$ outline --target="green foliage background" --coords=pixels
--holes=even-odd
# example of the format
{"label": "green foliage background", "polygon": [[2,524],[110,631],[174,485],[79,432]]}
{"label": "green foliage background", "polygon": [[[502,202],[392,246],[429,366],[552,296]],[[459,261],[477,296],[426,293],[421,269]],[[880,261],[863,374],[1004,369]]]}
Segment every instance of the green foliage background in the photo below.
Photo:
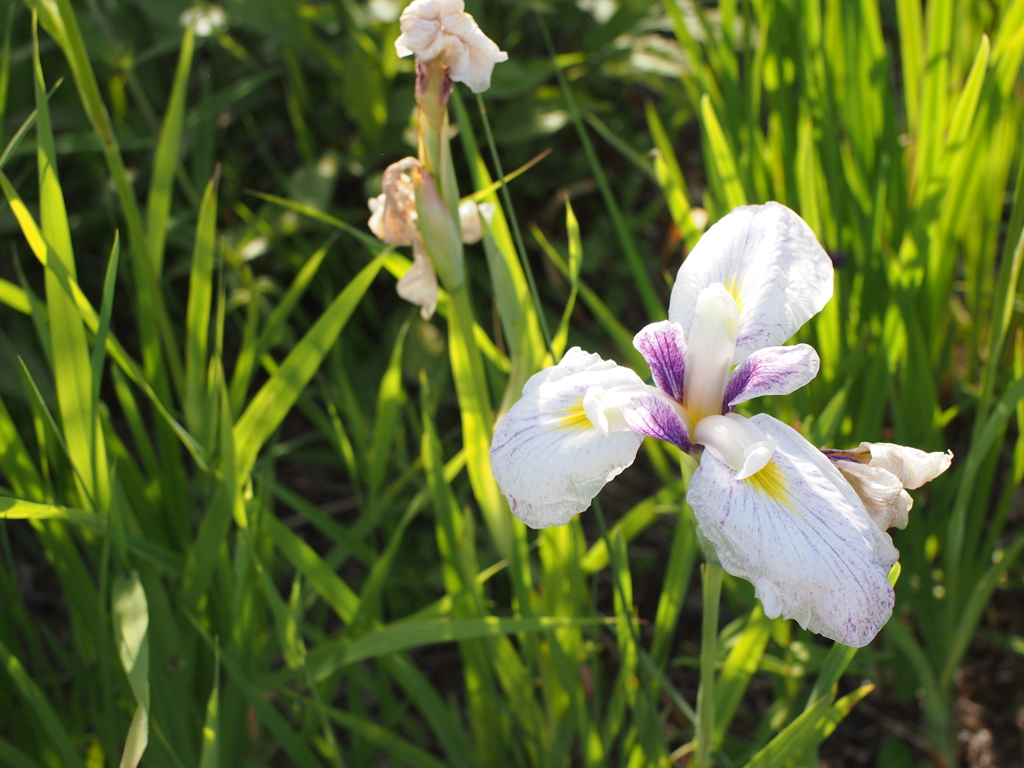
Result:
{"label": "green foliage background", "polygon": [[[955,764],[958,747],[951,708],[956,673],[996,589],[1020,595],[1023,533],[1013,499],[1024,474],[1024,349],[1017,293],[1024,247],[1021,60],[1024,55],[1024,2],[728,0],[715,6],[647,2],[467,3],[483,29],[510,53],[481,102],[458,88],[451,105],[461,186],[499,205],[488,129],[506,173],[551,148],[551,154],[509,184],[515,207],[498,212],[495,250],[468,249],[469,290],[443,301],[429,324],[393,294],[410,261],[368,236],[366,204],[387,165],[413,152],[413,65],[394,54],[400,8],[393,0],[229,0],[226,30],[201,39],[178,23],[188,4],[171,0],[6,0],[0,81],[4,252],[0,259],[0,649],[0,763],[13,766],[193,765],[636,766],[689,760],[694,748],[695,666],[716,677],[710,761],[723,766],[817,765],[817,748],[872,686],[836,688],[845,671],[877,682],[886,701],[921,702],[920,740],[879,745],[880,765]],[[512,235],[518,221],[556,347],[578,344],[647,373],[629,341],[646,322],[663,317],[674,271],[700,235],[698,206],[714,221],[734,206],[772,198],[805,217],[837,264],[836,299],[799,335],[820,351],[822,372],[808,388],[766,406],[820,446],[884,440],[957,454],[952,470],[919,495],[908,529],[893,536],[902,554],[895,615],[874,645],[860,652],[824,644],[789,622],[765,620],[748,584],[727,577],[717,652],[699,659],[695,524],[684,502],[689,463],[649,440],[638,464],[600,497],[611,524],[603,534],[594,514],[535,534],[511,519],[486,469],[489,429],[547,355]],[[1024,647],[1021,637],[993,636],[1009,648]]]}

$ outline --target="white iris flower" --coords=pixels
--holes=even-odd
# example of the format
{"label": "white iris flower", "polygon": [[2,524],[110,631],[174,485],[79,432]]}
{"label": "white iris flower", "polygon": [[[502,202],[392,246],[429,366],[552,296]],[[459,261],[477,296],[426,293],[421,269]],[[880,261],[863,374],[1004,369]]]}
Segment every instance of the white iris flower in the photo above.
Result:
{"label": "white iris flower", "polygon": [[[413,264],[395,287],[400,297],[421,307],[421,316],[428,321],[436,309],[439,293],[438,279],[419,228],[415,187],[412,177],[413,170],[422,171],[422,165],[416,158],[407,157],[386,168],[382,179],[383,193],[367,201],[371,216],[368,223],[371,232],[385,244],[403,246],[411,245],[413,250]],[[493,206],[466,200],[459,205],[461,239],[464,244],[478,243],[482,235],[480,216],[481,210],[486,214]]]}
{"label": "white iris flower", "polygon": [[681,267],[671,297],[668,320],[646,326],[633,341],[650,366],[656,387],[644,384],[634,372],[573,347],[558,364],[531,377],[519,400],[497,426],[490,453],[494,474],[515,515],[534,528],[564,524],[587,507],[603,486],[632,463],[645,434],[701,456],[687,495],[702,533],[714,546],[725,571],[751,581],[768,617],[794,618],[805,628],[848,645],[862,646],[870,642],[891,615],[895,596],[886,576],[899,555],[884,528],[905,522],[910,503],[904,487],[916,488],[948,468],[950,457],[879,443],[844,452],[820,452],[793,429],[764,413],[747,418],[733,412],[737,404],[762,396],[788,394],[809,382],[819,372],[818,354],[809,345],[781,346],[831,299],[833,288],[833,264],[800,216],[777,203],[737,208],[708,230]]}
{"label": "white iris flower", "polygon": [[464,11],[464,0],[414,0],[405,9],[400,18],[401,34],[394,43],[399,57],[415,55],[417,63],[424,64],[436,60],[449,68],[449,75],[453,81],[466,83],[475,94],[489,89],[494,64],[508,60],[508,54],[482,32],[473,17]]}

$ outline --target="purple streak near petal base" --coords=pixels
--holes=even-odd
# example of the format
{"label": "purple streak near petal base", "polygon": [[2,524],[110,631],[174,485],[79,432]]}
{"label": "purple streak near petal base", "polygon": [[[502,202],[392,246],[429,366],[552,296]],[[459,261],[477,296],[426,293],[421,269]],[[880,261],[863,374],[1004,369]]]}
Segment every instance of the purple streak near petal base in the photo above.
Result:
{"label": "purple streak near petal base", "polygon": [[803,386],[813,379],[819,370],[820,362],[816,351],[806,343],[784,347],[771,347],[755,352],[733,371],[728,381],[723,399],[723,413],[732,412],[737,404],[761,396],[789,394]]}
{"label": "purple streak near petal base", "polygon": [[634,346],[644,357],[651,369],[655,385],[677,402],[682,402],[686,351],[685,335],[681,326],[668,320],[647,325],[633,339]]}
{"label": "purple streak near petal base", "polygon": [[684,452],[689,452],[692,446],[685,423],[671,401],[652,392],[648,395],[638,395],[622,408],[622,414],[628,426],[635,432],[674,444]]}

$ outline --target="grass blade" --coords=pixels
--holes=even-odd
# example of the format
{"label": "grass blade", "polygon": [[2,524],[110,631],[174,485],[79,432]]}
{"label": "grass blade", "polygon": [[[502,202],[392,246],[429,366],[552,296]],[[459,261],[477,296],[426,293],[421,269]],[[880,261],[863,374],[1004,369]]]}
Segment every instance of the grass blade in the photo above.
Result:
{"label": "grass blade", "polygon": [[210,414],[206,412],[207,396],[206,377],[208,365],[207,355],[213,293],[213,274],[216,238],[217,194],[220,173],[218,168],[206,186],[199,212],[190,276],[188,300],[186,312],[186,346],[184,404],[186,424],[193,433],[200,433],[203,426],[211,423]]}
{"label": "grass blade", "polygon": [[538,14],[537,18],[562,92],[591,169],[594,175],[611,218],[649,319],[655,321],[666,318],[665,303],[658,295],[643,262],[601,165],[592,146],[571,88],[557,59],[555,49],[544,17]]}
{"label": "grass blade", "polygon": [[35,682],[28,674],[18,658],[13,655],[1,641],[0,644],[0,662],[29,709],[39,722],[49,741],[49,746],[55,750],[67,768],[86,768],[74,745],[70,735],[65,728],[58,715]]}
{"label": "grass blade", "polygon": [[177,172],[188,87],[194,48],[194,25],[188,25],[185,29],[170,97],[158,140],[147,202],[147,215],[146,222],[149,255],[153,261],[153,272],[159,278],[163,270],[164,252],[168,221],[172,200],[174,180]]}
{"label": "grass blade", "polygon": [[277,428],[318,369],[327,353],[338,337],[383,264],[383,259],[379,257],[363,268],[325,311],[314,325],[293,349],[277,371],[260,389],[236,423],[234,429],[234,441],[237,452],[237,472],[240,479],[247,477],[251,471],[259,450]]}
{"label": "grass blade", "polygon": [[148,639],[149,611],[145,593],[137,573],[115,580],[112,592],[112,613],[115,637],[117,641],[120,658],[138,706],[130,726],[119,768],[136,768],[148,744],[150,695],[149,672],[149,643]]}

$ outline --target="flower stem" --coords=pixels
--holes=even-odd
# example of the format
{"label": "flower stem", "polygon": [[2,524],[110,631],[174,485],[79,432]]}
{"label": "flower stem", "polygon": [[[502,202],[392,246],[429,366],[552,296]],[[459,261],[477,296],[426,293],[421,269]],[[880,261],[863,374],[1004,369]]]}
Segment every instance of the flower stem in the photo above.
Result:
{"label": "flower stem", "polygon": [[447,73],[447,68],[435,62],[417,65],[418,141],[419,160],[434,178],[440,193],[448,207],[458,227],[459,221],[458,209],[460,200],[450,147],[447,102],[452,83]]}
{"label": "flower stem", "polygon": [[527,278],[547,352],[551,356],[552,364],[557,364],[552,348],[551,336],[535,279],[526,251],[518,221],[507,186],[499,154],[497,150],[485,105],[481,95],[477,93],[476,98],[496,174],[501,182],[501,192],[520,261]]}
{"label": "flower stem", "polygon": [[712,752],[715,730],[714,694],[717,653],[719,608],[723,573],[721,564],[709,562],[702,567],[703,596],[703,613],[700,667],[701,673],[697,704],[696,751],[693,764],[694,768],[709,768],[713,765]]}

